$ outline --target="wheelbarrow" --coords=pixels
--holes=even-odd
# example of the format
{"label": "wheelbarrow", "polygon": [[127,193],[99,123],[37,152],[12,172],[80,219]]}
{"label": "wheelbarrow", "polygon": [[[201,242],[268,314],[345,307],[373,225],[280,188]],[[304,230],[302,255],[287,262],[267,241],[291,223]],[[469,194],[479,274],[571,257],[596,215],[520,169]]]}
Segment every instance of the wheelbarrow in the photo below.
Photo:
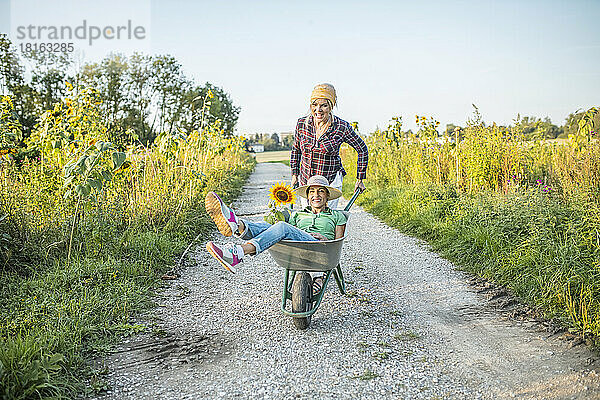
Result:
{"label": "wheelbarrow", "polygon": [[[312,316],[321,304],[322,299],[332,275],[340,292],[345,295],[345,284],[340,262],[342,244],[348,233],[347,229],[343,238],[323,241],[302,241],[282,240],[268,249],[269,252],[279,266],[285,270],[284,275],[283,290],[281,310],[284,314],[293,317],[294,325],[298,328],[304,330],[309,327]],[[313,297],[311,272],[320,272],[325,274],[321,290]],[[350,208],[361,192],[358,188],[343,211],[348,220]],[[289,300],[291,304],[291,312],[287,306]]]}

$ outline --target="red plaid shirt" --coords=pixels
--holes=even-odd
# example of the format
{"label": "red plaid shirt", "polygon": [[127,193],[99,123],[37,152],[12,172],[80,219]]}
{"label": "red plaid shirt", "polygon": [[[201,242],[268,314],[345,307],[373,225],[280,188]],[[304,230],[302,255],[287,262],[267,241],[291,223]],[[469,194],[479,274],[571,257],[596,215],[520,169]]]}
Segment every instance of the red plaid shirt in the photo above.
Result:
{"label": "red plaid shirt", "polygon": [[291,155],[290,166],[294,175],[299,175],[299,183],[303,186],[312,175],[321,175],[327,178],[331,184],[339,170],[344,176],[346,172],[343,167],[339,153],[341,143],[346,142],[358,152],[357,179],[365,179],[368,161],[368,150],[364,141],[353,129],[350,124],[334,115],[333,123],[317,141],[315,128],[311,116],[300,117],[297,123]]}

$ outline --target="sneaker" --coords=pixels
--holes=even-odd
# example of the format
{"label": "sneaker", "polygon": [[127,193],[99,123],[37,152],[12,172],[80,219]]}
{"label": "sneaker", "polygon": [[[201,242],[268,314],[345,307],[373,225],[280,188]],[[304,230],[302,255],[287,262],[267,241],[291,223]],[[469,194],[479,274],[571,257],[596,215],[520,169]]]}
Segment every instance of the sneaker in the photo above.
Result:
{"label": "sneaker", "polygon": [[242,260],[243,254],[240,255],[238,247],[234,245],[224,246],[220,246],[216,244],[211,241],[209,241],[206,246],[206,248],[211,255],[215,258],[230,272],[235,273],[233,267],[239,264]]}
{"label": "sneaker", "polygon": [[205,209],[212,218],[221,234],[228,237],[238,230],[238,220],[233,210],[226,206],[217,194],[213,192],[209,192],[206,196],[205,201]]}

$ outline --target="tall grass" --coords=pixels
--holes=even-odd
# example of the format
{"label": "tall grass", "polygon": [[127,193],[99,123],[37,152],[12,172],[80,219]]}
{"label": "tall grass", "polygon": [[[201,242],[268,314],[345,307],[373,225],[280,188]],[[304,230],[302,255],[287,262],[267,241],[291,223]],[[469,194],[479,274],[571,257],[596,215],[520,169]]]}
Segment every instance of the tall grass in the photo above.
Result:
{"label": "tall grass", "polygon": [[[97,97],[93,90],[72,90],[70,96],[41,118],[25,149],[4,151],[0,163],[0,271],[2,282],[0,290],[0,390],[2,398],[72,397],[83,390],[101,389],[103,385],[88,362],[90,357],[103,354],[119,336],[147,328],[131,324],[133,316],[152,305],[151,291],[159,286],[161,275],[172,266],[190,240],[210,229],[210,221],[204,209],[203,200],[207,190],[217,190],[227,199],[235,197],[254,166],[254,160],[246,154],[239,139],[226,139],[218,125],[204,126],[198,131],[160,135],[152,147],[134,144],[126,148],[117,148],[107,141],[107,127],[99,110]],[[2,101],[3,121],[10,120],[10,99],[5,97]]]}
{"label": "tall grass", "polygon": [[[371,154],[368,174],[370,191],[358,201],[368,209],[402,231],[424,238],[436,249],[465,269],[510,288],[525,301],[572,330],[589,337],[597,337],[600,333],[600,193],[600,142],[584,134],[585,128],[563,144],[525,141],[518,124],[513,127],[485,126],[477,114],[464,130],[437,138],[437,122],[431,118],[416,117],[420,128],[417,136],[401,132],[401,119],[396,119],[386,130],[376,132],[366,139]],[[349,172],[356,170],[356,158],[352,151],[344,151],[343,160]]]}
{"label": "tall grass", "polygon": [[416,133],[402,132],[402,119],[395,119],[386,130],[374,132],[368,139],[370,155],[369,178],[378,183],[420,185],[426,184],[453,185],[461,192],[474,194],[483,191],[492,191],[505,194],[532,185],[541,184],[545,190],[559,193],[564,198],[572,196],[600,200],[600,142],[596,139],[587,140],[582,133],[572,136],[566,144],[541,140],[526,141],[519,124],[509,128],[494,125],[486,126],[477,112],[464,129],[438,136],[437,130],[438,122],[431,118],[415,116],[420,130]]}

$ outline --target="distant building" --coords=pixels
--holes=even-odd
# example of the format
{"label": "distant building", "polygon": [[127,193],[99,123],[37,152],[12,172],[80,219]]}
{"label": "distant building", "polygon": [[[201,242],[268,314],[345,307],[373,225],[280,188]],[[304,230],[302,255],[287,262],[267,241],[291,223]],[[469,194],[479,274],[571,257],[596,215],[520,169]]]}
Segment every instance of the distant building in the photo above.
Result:
{"label": "distant building", "polygon": [[286,149],[290,149],[292,147],[294,140],[294,132],[292,131],[290,132],[282,132],[278,133],[279,141],[280,146],[281,146]]}
{"label": "distant building", "polygon": [[278,135],[281,143],[282,142],[285,137],[291,137],[293,141],[294,132],[292,131],[290,132],[282,132],[278,133]]}
{"label": "distant building", "polygon": [[248,145],[249,150],[252,152],[258,153],[259,152],[264,152],[264,145],[259,143],[253,143]]}

